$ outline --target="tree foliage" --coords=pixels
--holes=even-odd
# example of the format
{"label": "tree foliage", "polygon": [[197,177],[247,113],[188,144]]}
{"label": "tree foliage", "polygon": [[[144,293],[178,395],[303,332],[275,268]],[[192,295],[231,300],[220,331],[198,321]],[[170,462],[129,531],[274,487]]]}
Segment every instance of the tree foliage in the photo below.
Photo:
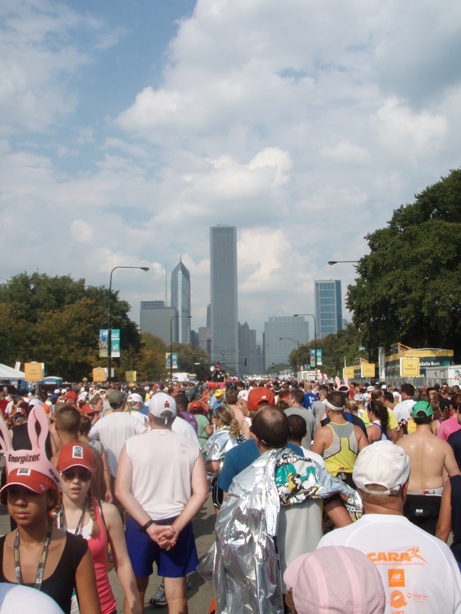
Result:
{"label": "tree foliage", "polygon": [[354,315],[354,323],[361,332],[371,359],[376,360],[378,346],[384,346],[386,350],[394,343],[399,341],[411,347],[441,347],[455,350],[455,355],[460,355],[461,329],[461,170],[456,170],[415,197],[415,203],[400,206],[394,213],[387,227],[373,232],[366,237],[371,252],[358,262],[356,283],[348,288],[347,305]]}
{"label": "tree foliage", "polygon": [[[105,287],[86,286],[84,279],[75,281],[69,276],[50,277],[45,274],[34,273],[30,275],[23,273],[0,285],[0,333],[2,341],[0,348],[0,362],[12,365],[16,360],[22,363],[34,361],[45,363],[46,374],[58,375],[71,381],[90,376],[93,367],[105,365],[105,360],[98,357],[99,329],[107,327],[107,315],[109,292]],[[112,326],[121,330],[121,351],[138,353],[142,344],[136,324],[128,318],[129,303],[118,300],[118,293],[112,293]]]}
{"label": "tree foliage", "polygon": [[294,349],[290,354],[290,363],[295,370],[297,364],[300,369],[304,365],[310,365],[310,350],[315,348],[322,349],[322,365],[317,368],[322,372],[326,373],[329,377],[333,377],[337,375],[342,376],[342,370],[345,364],[349,366],[354,364],[355,360],[361,357],[364,357],[364,353],[361,349],[361,334],[354,324],[348,323],[345,328],[316,341],[311,341],[307,344],[301,345],[299,349]]}

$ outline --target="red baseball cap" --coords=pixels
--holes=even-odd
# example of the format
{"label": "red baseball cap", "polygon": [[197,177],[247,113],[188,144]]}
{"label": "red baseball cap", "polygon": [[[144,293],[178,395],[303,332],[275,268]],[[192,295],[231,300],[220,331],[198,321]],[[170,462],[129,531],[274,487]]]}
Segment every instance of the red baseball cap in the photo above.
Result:
{"label": "red baseball cap", "polygon": [[249,393],[248,398],[248,409],[252,411],[256,411],[260,408],[260,403],[266,403],[272,407],[275,403],[275,398],[273,392],[267,388],[263,387],[253,388]]}
{"label": "red baseball cap", "polygon": [[25,487],[34,492],[38,493],[42,493],[48,490],[53,490],[58,491],[59,489],[55,481],[49,477],[39,472],[29,468],[21,467],[11,471],[8,475],[6,485],[2,488],[0,492],[12,485],[17,485]]}
{"label": "red baseball cap", "polygon": [[93,460],[93,456],[89,447],[79,444],[68,444],[63,446],[60,452],[57,464],[57,468],[61,471],[77,466],[85,468],[92,472],[94,471]]}
{"label": "red baseball cap", "polygon": [[72,399],[76,400],[78,397],[77,393],[73,391],[69,391],[65,394],[64,399],[64,400],[68,399]]}

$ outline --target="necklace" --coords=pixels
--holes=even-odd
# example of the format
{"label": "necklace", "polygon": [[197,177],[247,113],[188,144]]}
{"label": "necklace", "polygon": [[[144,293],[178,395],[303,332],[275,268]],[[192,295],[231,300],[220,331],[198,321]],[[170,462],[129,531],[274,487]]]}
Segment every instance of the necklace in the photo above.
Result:
{"label": "necklace", "polygon": [[[40,590],[42,584],[47,554],[52,532],[52,527],[49,523],[46,538],[41,557],[37,568],[34,586],[35,589]],[[16,533],[14,541],[14,555],[15,571],[17,584],[22,584],[20,562],[19,546],[20,542],[18,529]]]}

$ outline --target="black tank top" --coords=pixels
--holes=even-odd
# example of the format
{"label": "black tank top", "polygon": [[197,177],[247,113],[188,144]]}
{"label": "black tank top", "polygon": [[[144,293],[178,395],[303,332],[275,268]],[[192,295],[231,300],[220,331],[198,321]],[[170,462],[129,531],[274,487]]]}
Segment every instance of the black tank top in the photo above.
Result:
{"label": "black tank top", "polygon": [[[70,614],[72,592],[75,586],[75,575],[79,564],[88,549],[88,543],[81,535],[75,536],[66,532],[66,541],[61,558],[54,572],[47,578],[43,580],[41,590],[45,594],[54,599],[66,614]],[[0,582],[4,582],[13,584],[6,579],[3,573],[3,560],[5,536],[0,537]],[[24,584],[24,585],[33,588],[35,584]]]}

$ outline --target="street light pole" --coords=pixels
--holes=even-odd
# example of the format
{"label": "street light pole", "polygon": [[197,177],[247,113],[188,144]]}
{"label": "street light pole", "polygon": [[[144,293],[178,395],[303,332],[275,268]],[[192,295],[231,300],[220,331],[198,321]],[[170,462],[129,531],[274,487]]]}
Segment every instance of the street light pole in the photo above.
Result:
{"label": "street light pole", "polygon": [[304,316],[308,316],[313,317],[314,321],[314,343],[315,363],[315,372],[317,369],[317,342],[316,344],[317,337],[317,333],[316,318],[314,314],[308,313],[303,313],[299,314],[294,314],[294,317]]}
{"label": "street light pole", "polygon": [[172,324],[175,319],[186,318],[192,319],[192,315],[183,315],[175,314],[170,320],[170,380],[173,381],[173,341],[172,328]]}
{"label": "street light pole", "polygon": [[107,360],[107,380],[109,383],[111,376],[111,349],[112,351],[111,342],[112,337],[111,332],[111,324],[112,320],[111,303],[112,282],[112,278],[113,272],[117,269],[137,269],[142,270],[145,272],[149,271],[149,267],[131,266],[125,266],[121,265],[113,268],[110,273],[109,295],[108,306],[108,337]]}

